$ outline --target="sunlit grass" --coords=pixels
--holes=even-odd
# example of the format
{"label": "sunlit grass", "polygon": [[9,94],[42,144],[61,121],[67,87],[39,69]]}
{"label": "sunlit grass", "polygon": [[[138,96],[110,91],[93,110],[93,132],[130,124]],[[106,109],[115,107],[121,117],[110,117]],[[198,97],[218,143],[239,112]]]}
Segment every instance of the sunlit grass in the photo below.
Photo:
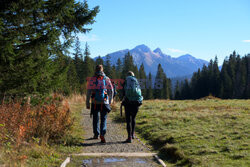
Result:
{"label": "sunlit grass", "polygon": [[[136,131],[158,151],[163,159],[175,165],[186,165],[209,166],[250,166],[250,161],[249,157],[250,149],[249,145],[250,141],[249,137],[250,131],[249,129],[250,125],[250,100],[229,100],[210,99],[206,100],[185,100],[181,101],[163,100],[154,100],[144,101],[144,103],[141,107],[137,117],[137,124]],[[116,120],[119,117],[117,111]]]}

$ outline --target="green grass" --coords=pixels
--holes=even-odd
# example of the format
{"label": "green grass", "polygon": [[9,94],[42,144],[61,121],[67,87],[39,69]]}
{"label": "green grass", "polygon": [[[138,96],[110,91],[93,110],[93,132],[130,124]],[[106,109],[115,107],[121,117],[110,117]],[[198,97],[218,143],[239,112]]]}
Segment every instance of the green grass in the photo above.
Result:
{"label": "green grass", "polygon": [[[160,156],[171,166],[227,166],[250,166],[250,140],[249,136],[250,132],[250,100],[229,100],[210,99],[206,100],[186,100],[182,101],[156,100],[144,101],[144,104],[140,108],[137,118],[136,132],[156,150],[159,151]],[[116,112],[115,120],[120,121],[118,112]]]}
{"label": "green grass", "polygon": [[32,141],[23,145],[17,149],[12,146],[6,147],[0,149],[3,149],[4,154],[0,154],[0,164],[4,164],[8,166],[26,166],[35,167],[33,166],[40,167],[58,167],[66,158],[69,154],[73,153],[77,153],[81,151],[83,147],[79,144],[83,143],[83,137],[84,131],[81,123],[83,117],[82,113],[82,109],[85,105],[82,103],[71,103],[70,107],[74,121],[73,125],[70,131],[64,136],[60,142],[52,144],[42,144],[37,141],[40,139],[35,139]]}

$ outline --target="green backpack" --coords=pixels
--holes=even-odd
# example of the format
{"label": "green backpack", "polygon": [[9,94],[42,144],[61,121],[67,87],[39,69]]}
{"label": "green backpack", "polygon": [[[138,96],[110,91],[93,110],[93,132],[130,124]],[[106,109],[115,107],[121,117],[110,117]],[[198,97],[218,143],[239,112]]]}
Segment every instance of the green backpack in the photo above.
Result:
{"label": "green backpack", "polygon": [[128,76],[126,79],[125,86],[125,97],[130,101],[135,101],[142,102],[143,98],[143,96],[141,94],[141,89],[139,84],[136,78],[132,76]]}

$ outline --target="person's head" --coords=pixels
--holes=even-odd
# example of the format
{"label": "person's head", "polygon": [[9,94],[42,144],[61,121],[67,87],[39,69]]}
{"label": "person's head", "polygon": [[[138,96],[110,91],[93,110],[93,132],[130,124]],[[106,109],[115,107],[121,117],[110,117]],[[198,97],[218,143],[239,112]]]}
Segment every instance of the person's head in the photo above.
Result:
{"label": "person's head", "polygon": [[101,72],[99,71],[103,72],[103,65],[96,65],[96,70],[95,68],[96,72]]}
{"label": "person's head", "polygon": [[131,71],[130,71],[126,74],[129,76],[134,76],[134,73]]}

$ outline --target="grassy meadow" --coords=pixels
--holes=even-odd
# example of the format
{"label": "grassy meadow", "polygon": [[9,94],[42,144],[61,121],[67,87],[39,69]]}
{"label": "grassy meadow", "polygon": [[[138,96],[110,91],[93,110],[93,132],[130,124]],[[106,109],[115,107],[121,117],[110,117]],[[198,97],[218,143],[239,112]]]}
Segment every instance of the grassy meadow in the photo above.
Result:
{"label": "grassy meadow", "polygon": [[[250,140],[249,136],[250,132],[250,100],[223,100],[212,98],[213,99],[190,100],[183,100],[178,101],[174,100],[154,100],[144,101],[137,116],[137,123],[136,128],[137,134],[157,151],[159,151],[160,156],[170,166],[238,166],[250,166]],[[118,112],[116,112],[115,117],[116,120],[120,120]]]}

